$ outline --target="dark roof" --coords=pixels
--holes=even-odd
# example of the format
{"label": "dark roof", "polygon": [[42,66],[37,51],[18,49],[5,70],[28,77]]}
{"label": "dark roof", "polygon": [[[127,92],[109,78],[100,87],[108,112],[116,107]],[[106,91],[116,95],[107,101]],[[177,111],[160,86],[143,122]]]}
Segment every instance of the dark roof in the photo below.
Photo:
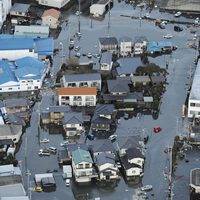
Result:
{"label": "dark roof", "polygon": [[108,124],[108,125],[112,123],[112,120],[110,119],[108,119],[104,117],[99,117],[98,115],[94,115],[92,118],[92,123],[95,124]]}
{"label": "dark roof", "polygon": [[134,167],[142,168],[140,166],[133,163],[129,163],[128,160],[128,159],[127,155],[123,155],[125,156],[120,157],[120,159],[124,168],[126,169],[124,170],[127,170]]}
{"label": "dark roof", "polygon": [[129,148],[126,150],[126,154],[128,158],[128,159],[139,158],[144,158],[144,156],[139,149],[135,148]]}
{"label": "dark roof", "polygon": [[89,146],[90,150],[92,150],[93,153],[98,152],[113,152],[114,150],[114,148],[111,141],[108,139],[97,139],[99,140],[94,140],[89,142]]}
{"label": "dark roof", "polygon": [[47,111],[42,111],[42,113],[40,115],[41,119],[50,119],[50,113]]}
{"label": "dark roof", "polygon": [[118,42],[116,37],[101,37],[103,38],[99,38],[99,43],[100,41],[101,45],[118,45]]}
{"label": "dark roof", "polygon": [[121,92],[125,93],[123,92],[128,93],[130,90],[128,84],[129,82],[126,80],[121,81],[123,80],[107,80],[107,84],[109,93],[116,92]]}
{"label": "dark roof", "polygon": [[144,41],[148,41],[146,37],[144,36],[135,36],[134,41],[136,43],[142,43]]}
{"label": "dark roof", "polygon": [[88,73],[86,74],[76,74],[64,75],[63,78],[65,82],[73,82],[88,81],[92,81],[101,80],[101,76],[100,73]]}
{"label": "dark roof", "polygon": [[88,151],[88,146],[87,145],[82,143],[78,144],[72,143],[74,144],[68,144],[67,146],[67,150],[70,152],[72,152],[78,149],[80,149]]}
{"label": "dark roof", "polygon": [[49,108],[49,112],[61,112],[65,113],[66,112],[70,112],[71,111],[71,107],[69,106],[50,106]]}
{"label": "dark roof", "polygon": [[7,185],[15,184],[20,183],[22,183],[22,176],[21,175],[17,175],[13,174],[13,175],[4,176],[0,176],[0,186]]}
{"label": "dark roof", "polygon": [[110,163],[114,165],[115,165],[115,158],[114,154],[105,152],[104,152],[102,153],[101,153],[95,156],[95,161],[98,166],[101,165],[108,163]]}
{"label": "dark roof", "polygon": [[63,124],[82,124],[83,122],[83,118],[82,113],[79,113],[71,112],[69,113],[65,113],[64,115]]}
{"label": "dark roof", "polygon": [[112,104],[97,104],[96,106],[95,113],[98,115],[112,115],[114,111],[114,105]]}
{"label": "dark roof", "polygon": [[13,139],[3,139],[5,140],[0,140],[0,145],[13,145],[15,143],[11,140]]}
{"label": "dark roof", "polygon": [[100,63],[109,63],[107,64],[111,63],[112,59],[112,53],[108,51],[104,52],[102,52],[101,56]]}
{"label": "dark roof", "polygon": [[132,42],[132,38],[125,36],[120,38],[119,37],[119,42]]}
{"label": "dark roof", "polygon": [[25,13],[29,11],[30,5],[30,4],[16,3],[15,2],[10,11],[11,12],[18,12]]}
{"label": "dark roof", "polygon": [[124,99],[124,101],[128,102],[129,100],[129,102],[133,101],[131,102],[143,101],[143,93],[141,92],[131,92],[133,93],[129,93]]}
{"label": "dark roof", "polygon": [[156,76],[150,76],[152,83],[161,83],[165,82],[166,79],[165,78],[163,75],[160,75]]}
{"label": "dark roof", "polygon": [[118,65],[119,64],[117,68],[116,66],[117,73],[119,76],[125,74],[125,75],[129,74],[133,74],[135,73],[137,68],[140,66],[144,66],[144,64],[142,62],[140,57],[130,57],[126,58],[121,58],[117,60]]}
{"label": "dark roof", "polygon": [[122,81],[127,80],[129,84],[133,83],[131,81],[131,77],[130,76],[126,76],[124,77],[116,77],[117,80]]}
{"label": "dark roof", "polygon": [[123,137],[117,137],[117,140],[119,148],[122,149],[136,148],[140,147],[140,146],[139,142],[142,141],[143,141],[139,135],[135,136]]}
{"label": "dark roof", "polygon": [[22,107],[30,105],[28,104],[28,100],[23,98],[14,98],[12,99],[7,99],[2,102],[4,102],[4,106],[9,108],[10,107],[16,107],[21,106]]}
{"label": "dark roof", "polygon": [[8,115],[7,116],[11,124],[20,125],[25,126],[26,124],[24,120],[17,115],[13,113],[8,113]]}

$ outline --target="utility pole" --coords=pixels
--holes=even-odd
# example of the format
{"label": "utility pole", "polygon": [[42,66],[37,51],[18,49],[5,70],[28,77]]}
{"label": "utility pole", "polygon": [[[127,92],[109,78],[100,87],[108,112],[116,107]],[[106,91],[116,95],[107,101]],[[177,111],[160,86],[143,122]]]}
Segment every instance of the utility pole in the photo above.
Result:
{"label": "utility pole", "polygon": [[168,195],[167,199],[169,200],[173,200],[173,191],[172,176],[172,172],[173,168],[172,163],[172,149],[171,151],[169,150],[170,151],[169,154],[170,158],[169,169],[169,177],[168,175],[169,181]]}
{"label": "utility pole", "polygon": [[108,10],[109,8],[108,17],[108,38],[110,35],[110,1],[108,5],[109,6]]}
{"label": "utility pole", "polygon": [[81,13],[80,8],[80,0],[78,0],[79,13],[78,18],[78,32],[80,32],[80,11]]}
{"label": "utility pole", "polygon": [[[90,13],[91,24],[90,22],[90,27],[93,28],[93,22],[92,15]],[[93,4],[93,0],[91,0],[91,7]]]}

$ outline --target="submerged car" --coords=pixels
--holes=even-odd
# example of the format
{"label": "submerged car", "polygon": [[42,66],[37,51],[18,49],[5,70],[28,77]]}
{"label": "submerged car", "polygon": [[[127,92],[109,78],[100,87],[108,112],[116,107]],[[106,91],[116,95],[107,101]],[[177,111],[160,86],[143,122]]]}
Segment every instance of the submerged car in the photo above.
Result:
{"label": "submerged car", "polygon": [[140,188],[142,192],[143,191],[149,191],[153,189],[153,186],[151,185],[146,185]]}
{"label": "submerged car", "polygon": [[37,192],[42,192],[44,190],[40,187],[38,186],[34,188],[34,191]]}
{"label": "submerged car", "polygon": [[162,130],[160,126],[157,126],[153,128],[154,133],[158,133]]}
{"label": "submerged car", "polygon": [[167,39],[171,39],[173,36],[171,34],[167,34],[167,35],[162,36]]}
{"label": "submerged car", "polygon": [[174,26],[174,31],[179,32],[183,31],[183,28],[177,25]]}
{"label": "submerged car", "polygon": [[40,143],[48,143],[49,141],[49,139],[45,138],[41,140],[40,139]]}
{"label": "submerged car", "polygon": [[182,16],[180,15],[183,14],[179,11],[173,15],[176,17]]}

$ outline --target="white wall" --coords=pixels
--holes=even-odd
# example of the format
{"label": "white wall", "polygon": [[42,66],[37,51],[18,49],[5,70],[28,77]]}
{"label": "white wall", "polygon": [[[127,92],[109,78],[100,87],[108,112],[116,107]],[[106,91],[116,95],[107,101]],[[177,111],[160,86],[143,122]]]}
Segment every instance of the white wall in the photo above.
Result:
{"label": "white wall", "polygon": [[59,9],[66,5],[69,1],[70,3],[70,0],[59,0],[61,1],[55,0],[35,0],[38,1],[38,4],[52,7],[59,8]]}
{"label": "white wall", "polygon": [[11,0],[1,0],[0,3],[0,24],[4,22],[6,19],[7,15],[9,12],[12,6]]}
{"label": "white wall", "polygon": [[142,169],[134,167],[132,168],[131,168],[127,170],[126,171],[126,176],[140,176],[141,172],[142,174]]}
{"label": "white wall", "polygon": [[[192,118],[193,116],[194,114],[195,116],[195,118],[199,118],[200,116],[200,100],[195,100],[189,99],[188,108],[188,118]],[[196,105],[191,105],[194,104]]]}
{"label": "white wall", "polygon": [[123,40],[120,44],[120,54],[123,56],[127,56],[129,52],[130,54],[132,51],[132,42],[131,41],[129,42],[123,42]]}

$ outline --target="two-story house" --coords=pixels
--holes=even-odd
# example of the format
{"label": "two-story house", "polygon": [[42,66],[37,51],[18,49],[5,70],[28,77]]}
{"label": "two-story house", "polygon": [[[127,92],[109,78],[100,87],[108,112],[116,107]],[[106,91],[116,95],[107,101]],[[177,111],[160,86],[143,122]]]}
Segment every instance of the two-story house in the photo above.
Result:
{"label": "two-story house", "polygon": [[73,88],[90,87],[97,87],[95,88],[99,91],[101,91],[101,77],[100,73],[88,73],[86,74],[76,74],[64,75],[61,80],[61,83],[63,87],[68,88]]}
{"label": "two-story house", "polygon": [[79,183],[90,182],[93,175],[94,170],[93,167],[93,161],[89,152],[90,151],[83,150],[78,148],[78,149],[72,152],[72,164],[73,172],[75,179],[75,181]]}
{"label": "two-story house", "polygon": [[106,52],[102,52],[100,62],[100,70],[104,72],[110,72],[112,68],[113,63],[112,58],[112,53],[107,51]]}
{"label": "two-story house", "polygon": [[148,42],[146,37],[142,36],[136,36],[134,39],[134,54],[136,55],[143,54],[147,46],[147,42]]}
{"label": "two-story house", "polygon": [[99,180],[102,181],[107,181],[119,179],[119,171],[115,161],[115,156],[111,153],[102,153],[100,154],[95,156],[95,163],[98,170]]}
{"label": "two-story house", "polygon": [[58,101],[59,105],[63,105],[78,106],[95,106],[96,104],[96,99],[97,91],[96,87],[89,87],[87,88],[57,88]]}
{"label": "two-story house", "polygon": [[103,38],[99,38],[99,51],[100,53],[104,51],[110,51],[112,53],[116,53],[118,49],[118,42],[116,38],[114,37],[101,37]]}
{"label": "two-story house", "polygon": [[113,122],[114,118],[114,117],[116,113],[114,110],[114,105],[112,104],[97,104],[96,107],[94,115],[92,118],[91,126],[92,130],[99,131],[110,131],[112,122]]}
{"label": "two-story house", "polygon": [[130,56],[132,52],[132,44],[133,46],[132,42],[132,39],[128,37],[123,37],[119,39],[120,54],[122,56]]}
{"label": "two-story house", "polygon": [[64,131],[65,129],[66,136],[71,137],[69,136],[73,136],[80,135],[84,130],[83,121],[83,117],[82,113],[81,113],[69,112],[71,113],[66,113],[64,114],[63,125]]}

